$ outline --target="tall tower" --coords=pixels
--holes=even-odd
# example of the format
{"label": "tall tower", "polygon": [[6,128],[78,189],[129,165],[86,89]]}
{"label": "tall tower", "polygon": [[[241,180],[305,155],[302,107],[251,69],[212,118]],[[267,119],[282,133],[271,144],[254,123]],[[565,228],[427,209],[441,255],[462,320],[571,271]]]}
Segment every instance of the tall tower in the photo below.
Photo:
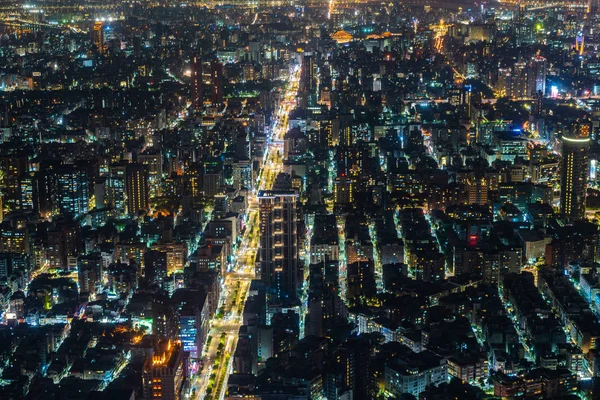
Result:
{"label": "tall tower", "polygon": [[571,125],[568,130],[562,137],[561,189],[561,217],[568,222],[585,218],[585,211],[586,193],[589,167],[590,131],[590,124],[586,122],[576,122]]}
{"label": "tall tower", "polygon": [[299,259],[297,229],[297,215],[296,204],[299,196],[293,191],[261,191],[259,195],[260,221],[260,279],[277,292],[277,296],[281,299],[296,299],[298,284],[298,263]]}
{"label": "tall tower", "polygon": [[99,53],[102,54],[104,53],[103,30],[102,31],[103,25],[104,24],[100,21],[96,21],[94,24],[92,34],[92,42],[97,48]]}
{"label": "tall tower", "polygon": [[127,198],[127,210],[130,215],[135,215],[141,211],[147,211],[149,208],[149,194],[148,171],[146,166],[141,164],[127,164],[125,178],[126,178],[125,187]]}
{"label": "tall tower", "polygon": [[223,101],[223,64],[216,59],[214,59],[211,64],[211,100],[213,104],[221,104]]}
{"label": "tall tower", "polygon": [[203,74],[201,57],[197,54],[193,54],[192,58],[191,79],[192,77],[191,99],[193,111],[195,112],[199,111],[202,106],[203,100],[203,85],[202,72]]}
{"label": "tall tower", "polygon": [[533,58],[531,62],[531,66],[532,72],[531,77],[533,81],[531,91],[534,94],[540,91],[544,96],[546,89],[547,63],[546,58],[538,55]]}

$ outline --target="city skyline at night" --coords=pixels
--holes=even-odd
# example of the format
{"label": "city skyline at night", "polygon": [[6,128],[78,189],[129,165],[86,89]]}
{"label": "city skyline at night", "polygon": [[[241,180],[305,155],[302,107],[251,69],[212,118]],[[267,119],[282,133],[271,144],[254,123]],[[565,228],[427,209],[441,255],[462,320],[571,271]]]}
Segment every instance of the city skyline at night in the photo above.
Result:
{"label": "city skyline at night", "polygon": [[0,6],[0,399],[347,400],[600,399],[600,27],[598,0],[417,1],[331,0],[326,1],[220,0],[201,2],[45,0],[9,0]]}

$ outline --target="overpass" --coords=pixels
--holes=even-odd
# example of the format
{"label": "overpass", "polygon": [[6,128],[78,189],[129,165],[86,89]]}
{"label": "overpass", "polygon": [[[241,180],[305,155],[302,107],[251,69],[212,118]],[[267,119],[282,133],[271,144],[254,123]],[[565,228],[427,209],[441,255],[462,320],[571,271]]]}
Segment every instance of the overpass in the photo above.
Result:
{"label": "overpass", "polygon": [[66,4],[55,2],[46,2],[26,4],[10,3],[3,3],[0,6],[0,12],[16,11],[17,10],[35,12],[40,10],[47,11],[60,11],[64,12],[71,11],[100,10],[115,10],[124,6],[123,4],[115,3],[98,3]]}
{"label": "overpass", "polygon": [[42,29],[52,29],[61,31],[69,29],[68,27],[58,25],[54,25],[31,20],[28,20],[20,18],[8,18],[0,21],[0,26],[13,27],[11,28],[28,29],[34,31]]}

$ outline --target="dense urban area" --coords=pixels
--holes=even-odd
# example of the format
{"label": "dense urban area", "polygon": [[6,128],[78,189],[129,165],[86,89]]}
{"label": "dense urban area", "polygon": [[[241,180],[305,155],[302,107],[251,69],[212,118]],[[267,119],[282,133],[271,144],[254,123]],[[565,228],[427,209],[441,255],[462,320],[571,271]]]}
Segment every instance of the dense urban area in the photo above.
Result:
{"label": "dense urban area", "polygon": [[0,2],[0,399],[53,400],[364,400],[600,399],[600,0],[406,0],[208,0],[204,2],[149,0],[7,0]]}

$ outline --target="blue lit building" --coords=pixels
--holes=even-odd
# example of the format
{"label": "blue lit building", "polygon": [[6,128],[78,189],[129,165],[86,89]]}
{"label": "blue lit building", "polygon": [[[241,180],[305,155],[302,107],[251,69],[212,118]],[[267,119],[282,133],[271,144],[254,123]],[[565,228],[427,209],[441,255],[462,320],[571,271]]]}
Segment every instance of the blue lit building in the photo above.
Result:
{"label": "blue lit building", "polygon": [[207,296],[203,291],[180,289],[174,293],[173,298],[175,309],[178,315],[179,328],[178,332],[184,351],[189,352],[192,359],[200,358],[202,353],[202,346],[208,334],[210,317]]}
{"label": "blue lit building", "polygon": [[196,323],[197,317],[193,311],[194,310],[189,310],[192,311],[191,315],[180,315],[179,320],[179,333],[180,339],[182,343],[184,351],[190,352],[191,358],[198,358],[197,327]]}

